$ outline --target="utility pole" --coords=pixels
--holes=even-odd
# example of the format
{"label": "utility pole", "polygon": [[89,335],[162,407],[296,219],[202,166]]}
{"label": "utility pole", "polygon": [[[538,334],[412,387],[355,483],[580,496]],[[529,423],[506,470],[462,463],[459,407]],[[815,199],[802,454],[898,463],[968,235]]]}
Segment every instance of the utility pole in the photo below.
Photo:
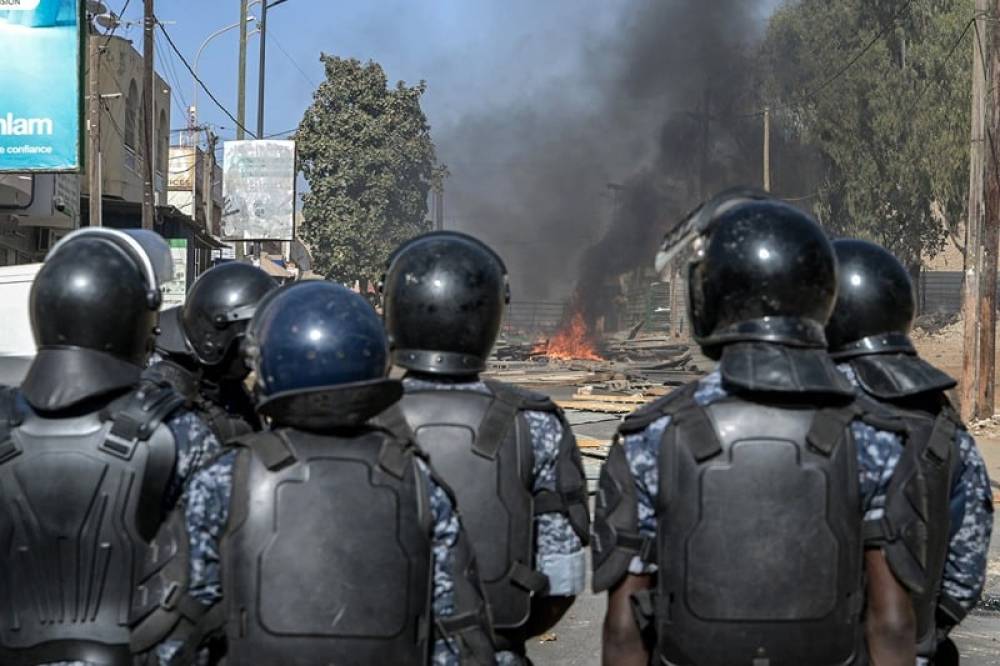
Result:
{"label": "utility pole", "polygon": [[765,107],[764,112],[764,134],[763,157],[763,177],[764,189],[767,193],[771,191],[770,148],[770,111],[769,107]]}
{"label": "utility pole", "polygon": [[1000,88],[1000,26],[996,23],[1000,15],[1000,0],[993,0],[990,14],[981,33],[984,52],[981,59],[987,60],[987,72],[988,88],[986,96],[986,106],[988,113],[985,119],[986,130],[984,183],[985,195],[985,211],[980,252],[982,258],[980,306],[980,355],[979,384],[976,405],[977,417],[983,419],[994,416],[997,309],[998,251],[1000,243],[1000,168],[996,144],[1000,136]]}
{"label": "utility pole", "polygon": [[260,9],[261,11],[261,19],[259,25],[259,34],[260,38],[259,55],[257,126],[256,135],[258,139],[264,139],[264,121],[266,62],[266,53],[267,21],[269,0],[262,0]]}
{"label": "utility pole", "polygon": [[90,226],[98,227],[103,225],[102,196],[101,143],[100,123],[101,119],[100,71],[101,48],[100,38],[91,20],[88,36],[89,40],[88,120],[89,137],[87,174],[88,172],[89,214]]}
{"label": "utility pole", "polygon": [[986,99],[984,61],[976,35],[986,36],[986,17],[991,0],[976,0],[975,31],[973,43],[971,135],[970,146],[970,178],[962,309],[964,321],[963,340],[963,368],[960,386],[960,409],[962,418],[968,421],[979,416],[979,389],[980,380],[992,382],[992,376],[981,377],[979,373],[983,370],[981,340],[981,306],[983,279],[983,252],[985,212],[984,189]]}
{"label": "utility pole", "polygon": [[144,0],[143,93],[145,130],[142,138],[145,144],[143,200],[142,213],[142,229],[152,230],[154,225],[154,167],[155,115],[154,62],[154,29],[155,25],[154,0]]}
{"label": "utility pole", "polygon": [[215,150],[217,143],[217,136],[209,129],[206,130],[207,138],[207,150],[205,156],[205,163],[204,167],[205,173],[205,189],[203,197],[205,209],[205,223],[206,231],[210,234],[214,233],[213,223],[214,200],[213,194],[214,186]]}
{"label": "utility pole", "polygon": [[238,102],[237,107],[238,125],[236,129],[237,135],[237,140],[245,140],[244,128],[246,123],[246,77],[247,55],[247,34],[248,0],[240,0],[240,17],[239,32],[240,36],[239,53],[238,90]]}

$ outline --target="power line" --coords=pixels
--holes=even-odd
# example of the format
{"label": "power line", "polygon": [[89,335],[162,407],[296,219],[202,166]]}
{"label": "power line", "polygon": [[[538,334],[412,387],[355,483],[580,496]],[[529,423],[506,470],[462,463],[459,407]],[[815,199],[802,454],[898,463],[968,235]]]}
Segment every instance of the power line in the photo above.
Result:
{"label": "power line", "polygon": [[268,37],[273,40],[275,44],[278,48],[295,68],[306,82],[314,88],[319,87],[308,75],[292,56],[290,55],[277,38],[272,28],[268,28]]}
{"label": "power line", "polygon": [[167,40],[172,50],[179,58],[194,79],[221,111],[231,120],[247,134],[253,138],[257,138],[255,134],[242,125],[230,111],[223,106],[211,91],[197,75],[190,64],[177,47],[162,23],[157,20],[156,23]]}

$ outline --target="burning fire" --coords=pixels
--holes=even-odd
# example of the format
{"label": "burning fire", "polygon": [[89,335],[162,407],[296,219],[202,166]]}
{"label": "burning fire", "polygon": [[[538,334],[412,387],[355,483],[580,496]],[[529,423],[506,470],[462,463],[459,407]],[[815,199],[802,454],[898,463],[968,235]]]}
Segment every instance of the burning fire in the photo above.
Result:
{"label": "burning fire", "polygon": [[533,350],[534,355],[544,355],[550,358],[561,360],[590,360],[599,361],[603,359],[598,355],[581,312],[576,312],[568,323],[564,325],[550,340],[537,344]]}

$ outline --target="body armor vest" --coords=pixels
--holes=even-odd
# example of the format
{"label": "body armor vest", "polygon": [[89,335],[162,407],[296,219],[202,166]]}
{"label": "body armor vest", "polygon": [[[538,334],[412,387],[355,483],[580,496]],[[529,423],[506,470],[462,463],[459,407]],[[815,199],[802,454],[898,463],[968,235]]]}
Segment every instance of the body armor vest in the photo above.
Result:
{"label": "body armor vest", "polygon": [[942,392],[954,385],[954,380],[911,354],[859,356],[849,362],[865,394],[891,409],[906,426],[906,446],[898,463],[886,494],[885,515],[879,523],[869,526],[867,540],[882,547],[893,573],[908,590],[913,600],[917,623],[918,655],[932,657],[937,647],[935,614],[939,606],[944,606],[946,614],[963,613],[960,606],[942,598],[941,585],[949,546],[951,489],[960,461],[955,441],[956,433],[963,425]]}
{"label": "body armor vest", "polygon": [[862,513],[855,448],[849,425],[858,413],[853,408],[822,409],[797,402],[762,404],[730,396],[704,408],[693,400],[694,385],[675,393],[655,410],[621,426],[623,434],[640,430],[659,415],[673,417],[660,446],[657,542],[640,554],[659,565],[656,594],[637,597],[638,610],[649,606],[655,616],[658,663],[683,665],[828,666],[851,664],[863,650],[862,606],[864,601]]}
{"label": "body armor vest", "polygon": [[532,569],[534,546],[533,452],[527,422],[518,414],[519,404],[512,400],[498,400],[493,396],[475,392],[430,390],[407,393],[397,405],[421,448],[429,455],[436,471],[454,491],[464,519],[464,526],[475,549],[480,575],[486,589],[495,627],[499,629],[515,628],[524,624],[531,614],[531,593],[544,591],[548,579]]}
{"label": "body armor vest", "polygon": [[431,517],[427,503],[428,491],[412,450],[380,430],[354,437],[319,436],[290,428],[247,436],[236,443],[243,448],[236,462],[229,528],[222,543],[229,662],[235,665],[280,664],[287,666],[359,666],[367,664],[422,665],[429,661],[430,609],[432,594]]}
{"label": "body armor vest", "polygon": [[0,663],[10,666],[77,660],[113,665],[132,663],[129,649],[130,615],[140,577],[140,565],[162,521],[165,491],[174,467],[176,453],[173,435],[161,421],[183,402],[171,389],[149,389],[126,395],[99,412],[60,418],[42,418],[22,402],[16,416],[0,424],[0,494],[5,510],[0,513],[0,605],[5,610],[0,629]]}

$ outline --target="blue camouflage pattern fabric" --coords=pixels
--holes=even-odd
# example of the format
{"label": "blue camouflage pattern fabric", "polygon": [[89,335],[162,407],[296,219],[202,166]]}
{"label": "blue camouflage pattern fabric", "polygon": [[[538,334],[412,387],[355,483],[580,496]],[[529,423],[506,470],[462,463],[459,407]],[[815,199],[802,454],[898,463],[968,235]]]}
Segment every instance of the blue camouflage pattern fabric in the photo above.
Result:
{"label": "blue camouflage pattern fabric", "polygon": [[[884,512],[885,494],[902,450],[902,441],[895,434],[878,430],[857,420],[851,426],[857,449],[860,490],[866,520],[878,520]],[[621,441],[636,489],[639,529],[641,535],[655,539],[657,527],[656,502],[659,489],[659,455],[663,436],[670,423],[670,416],[665,416],[650,424],[643,431],[626,436]],[[693,399],[701,406],[707,406],[730,395],[722,385],[721,375],[717,370],[700,380]],[[637,575],[654,573],[657,569],[656,564],[645,562],[637,556],[629,563],[629,573]]]}
{"label": "blue camouflage pattern fabric", "polygon": [[[183,501],[183,491],[189,480],[193,481],[198,469],[222,450],[221,444],[201,418],[194,412],[178,409],[165,423],[174,437],[177,453],[174,474],[164,496],[164,512],[169,512],[179,501]],[[165,643],[155,650],[156,658],[160,666],[168,666],[173,655],[181,645]],[[88,662],[80,662],[53,662],[43,666],[99,666]],[[207,655],[202,655],[196,665],[201,666]]]}
{"label": "blue camouflage pattern fabric", "polygon": [[[207,607],[222,600],[220,541],[224,533],[229,514],[233,480],[233,471],[238,453],[230,449],[194,474],[184,494],[183,502],[190,549],[189,578],[189,593]],[[448,617],[454,613],[454,582],[452,576],[453,564],[461,530],[460,520],[448,493],[434,481],[423,461],[418,460],[418,467],[425,476],[429,490],[429,505],[433,519],[433,598],[432,605],[434,618]],[[434,643],[432,663],[436,666],[459,666],[458,648],[449,641],[439,640]],[[180,648],[179,644],[167,640],[156,651],[163,665]]]}
{"label": "blue camouflage pattern fabric", "polygon": [[[558,513],[547,513],[535,516],[535,569],[550,578],[547,596],[575,596],[582,592],[586,583],[586,558],[584,546],[565,515]],[[544,490],[556,491],[556,472],[564,426],[558,417],[551,413],[527,410],[522,412],[529,427],[533,453],[533,493]],[[487,385],[481,381],[456,383],[450,382],[434,382],[405,377],[403,381],[405,391],[463,391],[492,395]],[[501,651],[496,654],[497,666],[520,666],[526,663],[523,657],[511,651]]]}
{"label": "blue camouflage pattern fabric", "polygon": [[[983,460],[973,437],[963,428],[955,434],[954,446],[958,453],[959,466],[951,488],[949,545],[942,582],[942,590],[968,612],[977,604],[985,585],[989,546],[993,524],[993,502],[990,480]],[[838,364],[838,368],[858,390],[862,390],[853,368],[848,364]]]}

